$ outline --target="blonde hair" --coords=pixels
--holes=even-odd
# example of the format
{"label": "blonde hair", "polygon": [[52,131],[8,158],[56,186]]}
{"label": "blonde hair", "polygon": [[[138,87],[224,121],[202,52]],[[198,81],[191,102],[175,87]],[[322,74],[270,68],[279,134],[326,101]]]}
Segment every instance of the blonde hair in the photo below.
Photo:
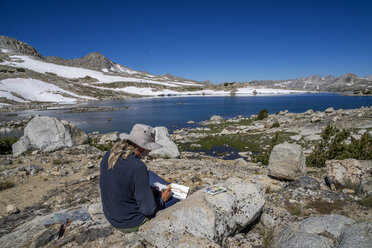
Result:
{"label": "blonde hair", "polygon": [[121,157],[124,159],[125,159],[132,153],[134,149],[133,145],[126,140],[120,140],[114,144],[111,150],[111,153],[108,159],[108,168],[109,170],[113,168],[114,168],[115,165],[120,157]]}

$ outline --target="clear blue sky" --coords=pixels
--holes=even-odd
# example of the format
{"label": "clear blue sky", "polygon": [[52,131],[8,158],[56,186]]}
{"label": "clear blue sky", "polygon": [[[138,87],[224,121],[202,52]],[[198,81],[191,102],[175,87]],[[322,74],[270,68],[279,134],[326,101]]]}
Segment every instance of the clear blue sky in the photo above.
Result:
{"label": "clear blue sky", "polygon": [[57,56],[70,59],[84,56],[90,52],[99,51],[112,60],[136,70],[144,70],[157,75],[167,73],[197,80],[210,80],[215,83],[230,81],[246,81],[266,79],[286,79],[317,74],[338,76],[348,72],[354,73],[362,77],[372,74],[372,1],[323,1],[307,0],[285,1],[248,1],[191,0],[151,1],[136,0],[130,1],[71,1],[67,0],[29,1],[1,1],[0,34],[16,38],[33,46],[44,56]]}

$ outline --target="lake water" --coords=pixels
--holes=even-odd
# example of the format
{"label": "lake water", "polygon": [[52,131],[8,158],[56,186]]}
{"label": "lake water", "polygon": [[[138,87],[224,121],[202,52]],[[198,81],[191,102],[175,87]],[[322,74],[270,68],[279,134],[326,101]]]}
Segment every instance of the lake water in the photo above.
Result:
{"label": "lake water", "polygon": [[344,109],[359,108],[362,106],[372,106],[372,96],[345,96],[337,94],[293,94],[291,95],[244,96],[208,97],[178,97],[137,99],[122,101],[107,101],[83,103],[82,106],[100,106],[123,107],[129,107],[129,109],[116,111],[101,112],[68,113],[65,111],[59,110],[37,111],[26,111],[16,112],[17,116],[10,116],[9,113],[0,113],[0,121],[13,119],[24,118],[30,115],[47,115],[52,116],[72,122],[84,131],[88,133],[98,131],[102,133],[114,131],[123,132],[129,132],[134,124],[141,123],[153,126],[166,126],[172,131],[178,128],[193,126],[185,123],[190,120],[197,122],[209,119],[213,115],[219,115],[225,118],[231,118],[239,115],[246,116],[257,114],[261,109],[266,109],[272,114],[284,110],[296,113],[304,112],[309,109],[316,111],[324,111],[327,107],[332,107],[336,109]]}

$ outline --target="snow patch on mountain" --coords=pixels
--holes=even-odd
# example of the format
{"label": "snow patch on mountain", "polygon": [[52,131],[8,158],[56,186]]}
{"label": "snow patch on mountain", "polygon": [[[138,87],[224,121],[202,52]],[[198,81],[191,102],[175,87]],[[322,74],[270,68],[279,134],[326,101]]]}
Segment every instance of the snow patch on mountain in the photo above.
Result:
{"label": "snow patch on mountain", "polygon": [[[183,84],[178,82],[176,84],[156,81],[136,78],[117,76],[106,75],[101,72],[87,69],[80,68],[61,65],[54,64],[45,62],[38,60],[33,59],[27,56],[10,56],[13,61],[5,61],[0,64],[5,65],[22,68],[26,68],[43,74],[47,72],[56,74],[58,76],[72,79],[75,78],[83,78],[88,76],[97,79],[98,81],[97,83],[127,82],[144,83],[162,85],[170,87],[181,87],[178,84]],[[193,85],[198,86],[197,83]]]}
{"label": "snow patch on mountain", "polygon": [[[10,93],[15,93],[25,99],[31,101],[48,102],[69,103],[69,102],[73,103],[77,101],[76,97],[77,98],[88,100],[98,100],[95,98],[84,96],[78,95],[69,91],[63,89],[53,84],[44,82],[39,80],[27,78],[28,79],[20,78],[8,78],[0,81],[0,97],[5,97],[11,100],[19,102],[25,102],[24,100],[14,96]],[[61,94],[68,95],[72,97],[62,96]]]}

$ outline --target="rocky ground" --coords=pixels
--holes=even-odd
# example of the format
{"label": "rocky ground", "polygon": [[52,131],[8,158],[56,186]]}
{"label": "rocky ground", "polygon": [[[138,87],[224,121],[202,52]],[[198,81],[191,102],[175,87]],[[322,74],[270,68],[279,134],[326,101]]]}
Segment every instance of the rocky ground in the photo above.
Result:
{"label": "rocky ground", "polygon": [[[112,228],[103,217],[99,192],[99,164],[104,152],[96,148],[107,149],[118,137],[118,133],[88,135],[90,143],[84,135],[69,127],[73,144],[64,148],[55,145],[36,149],[27,148],[21,155],[1,155],[0,166],[1,189],[0,194],[0,243],[2,247],[158,247],[372,247],[372,215],[371,206],[372,158],[365,160],[354,160],[328,161],[324,167],[305,167],[304,157],[311,153],[322,139],[321,133],[328,124],[341,128],[349,128],[351,135],[344,142],[349,143],[372,131],[372,107],[352,110],[334,110],[330,108],[323,112],[308,111],[299,115],[284,111],[257,121],[257,116],[239,117],[227,120],[215,116],[193,128],[177,130],[169,137],[180,147],[181,153],[176,155],[171,141],[165,145],[167,150],[161,151],[145,161],[149,169],[171,182],[189,186],[190,193],[187,199],[166,210],[159,212],[158,216],[143,226],[138,233],[124,234]],[[214,184],[224,185],[229,191],[211,197],[203,192],[203,188]],[[36,122],[32,118],[18,122],[1,123],[3,128],[30,127],[29,122]],[[269,150],[271,154],[269,165],[256,161],[258,153],[263,154]],[[289,142],[270,150],[271,140],[279,131],[278,143]],[[34,137],[28,135],[25,129],[25,135],[32,143]],[[215,147],[228,147],[223,152]],[[166,133],[159,140],[170,136]]]}

